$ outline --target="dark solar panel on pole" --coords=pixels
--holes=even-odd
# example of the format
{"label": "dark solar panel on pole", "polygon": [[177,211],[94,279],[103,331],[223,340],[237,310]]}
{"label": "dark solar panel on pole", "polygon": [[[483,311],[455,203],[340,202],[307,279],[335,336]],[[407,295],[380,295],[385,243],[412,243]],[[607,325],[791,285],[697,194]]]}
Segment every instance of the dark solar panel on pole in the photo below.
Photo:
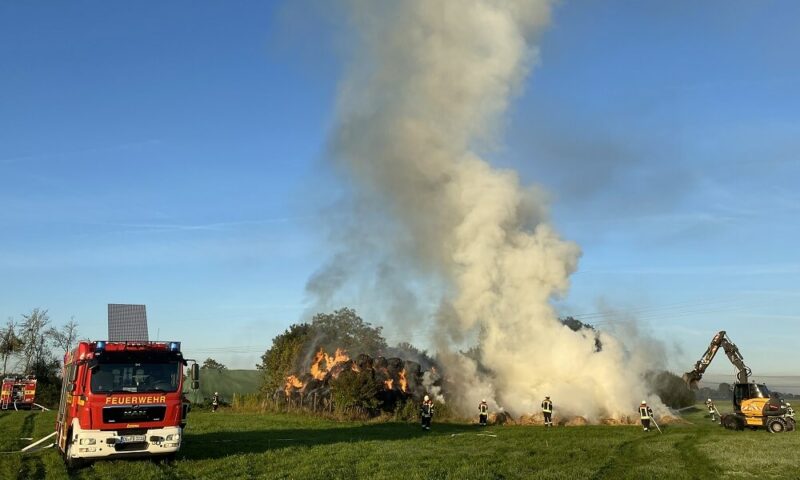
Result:
{"label": "dark solar panel on pole", "polygon": [[148,341],[148,331],[145,305],[115,304],[108,304],[108,317],[109,341]]}

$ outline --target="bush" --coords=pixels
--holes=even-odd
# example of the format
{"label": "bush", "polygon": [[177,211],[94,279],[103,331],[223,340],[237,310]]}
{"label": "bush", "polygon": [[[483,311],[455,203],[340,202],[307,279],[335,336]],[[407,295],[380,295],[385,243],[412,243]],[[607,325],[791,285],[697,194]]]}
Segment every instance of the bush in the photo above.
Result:
{"label": "bush", "polygon": [[410,398],[404,402],[398,402],[394,411],[394,420],[407,422],[419,420],[419,404],[418,404]]}
{"label": "bush", "polygon": [[231,407],[234,411],[241,412],[264,412],[267,408],[267,402],[261,398],[258,394],[245,394],[243,395],[234,393],[231,403]]}
{"label": "bush", "polygon": [[357,372],[350,370],[345,370],[336,378],[331,380],[330,384],[331,388],[331,394],[335,407],[340,413],[355,408],[360,410],[364,409],[370,411],[376,409],[379,404],[376,395],[380,388],[379,384],[372,376],[369,372]]}

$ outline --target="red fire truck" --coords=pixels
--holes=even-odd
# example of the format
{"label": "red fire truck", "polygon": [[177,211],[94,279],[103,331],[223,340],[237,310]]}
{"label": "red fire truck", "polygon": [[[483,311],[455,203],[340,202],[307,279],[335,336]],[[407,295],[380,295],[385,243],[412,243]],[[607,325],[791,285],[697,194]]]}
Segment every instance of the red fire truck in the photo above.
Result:
{"label": "red fire truck", "polygon": [[4,378],[2,382],[2,388],[0,391],[0,409],[5,410],[13,407],[16,410],[21,409],[31,409],[34,405],[37,382],[36,378],[31,375],[26,376],[13,376]]}
{"label": "red fire truck", "polygon": [[[188,406],[183,397],[183,368],[190,360],[184,359],[180,349],[180,342],[140,342],[81,341],[75,349],[65,355],[62,390],[56,424],[57,444],[68,467],[76,467],[88,460],[110,457],[130,456],[174,456],[180,447]],[[199,385],[199,367],[194,361],[190,367],[191,389],[197,389]]]}

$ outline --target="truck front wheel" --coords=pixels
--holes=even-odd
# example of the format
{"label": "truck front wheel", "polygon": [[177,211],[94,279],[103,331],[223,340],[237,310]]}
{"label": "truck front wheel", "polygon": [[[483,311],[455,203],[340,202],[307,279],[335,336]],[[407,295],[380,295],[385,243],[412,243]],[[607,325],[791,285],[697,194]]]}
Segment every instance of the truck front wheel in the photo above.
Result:
{"label": "truck front wheel", "polygon": [[73,448],[73,443],[71,439],[72,435],[70,431],[69,438],[70,438],[67,442],[66,449],[63,455],[64,462],[68,470],[75,470],[80,468],[84,466],[86,462],[82,459],[72,457]]}

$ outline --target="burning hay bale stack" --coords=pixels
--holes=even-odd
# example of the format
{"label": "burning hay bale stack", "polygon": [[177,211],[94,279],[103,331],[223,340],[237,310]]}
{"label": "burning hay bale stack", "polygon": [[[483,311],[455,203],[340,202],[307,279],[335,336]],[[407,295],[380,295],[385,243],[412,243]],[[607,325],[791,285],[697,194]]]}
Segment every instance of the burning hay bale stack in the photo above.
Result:
{"label": "burning hay bale stack", "polygon": [[322,408],[332,408],[333,382],[345,372],[354,372],[360,375],[365,375],[377,385],[375,397],[383,409],[392,409],[399,402],[404,402],[409,399],[420,400],[425,394],[424,380],[425,373],[417,362],[398,358],[372,357],[366,354],[360,354],[352,359],[343,349],[337,349],[333,355],[328,354],[321,347],[314,356],[306,372],[288,376],[285,385],[274,394],[273,398],[277,401],[284,401],[288,404],[297,404],[311,407],[316,410],[318,405]]}

